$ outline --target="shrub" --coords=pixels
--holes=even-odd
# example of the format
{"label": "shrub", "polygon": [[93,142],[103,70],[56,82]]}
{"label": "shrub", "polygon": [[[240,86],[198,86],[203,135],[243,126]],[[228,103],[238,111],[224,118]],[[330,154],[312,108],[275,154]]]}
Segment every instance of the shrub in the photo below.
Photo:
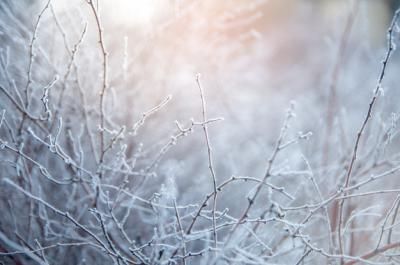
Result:
{"label": "shrub", "polygon": [[[237,5],[217,6],[230,11],[208,29],[204,24],[215,15],[205,16],[209,1],[184,3],[170,21],[169,6],[151,33],[137,31],[135,35],[119,36],[125,31],[112,23],[96,1],[78,1],[70,8],[56,9],[61,2],[47,0],[36,3],[4,1],[0,4],[0,176],[0,206],[2,210],[0,221],[0,261],[9,264],[345,264],[363,263],[384,264],[399,262],[396,251],[400,246],[397,217],[400,203],[399,175],[397,93],[389,88],[397,86],[395,74],[387,71],[397,66],[395,55],[399,12],[395,13],[388,32],[388,41],[382,66],[375,78],[361,76],[377,65],[360,59],[363,51],[352,57],[348,53],[355,14],[349,14],[332,69],[318,88],[329,86],[328,96],[317,89],[274,92],[264,86],[280,88],[293,80],[312,82],[312,70],[278,67],[279,71],[266,78],[262,62],[252,61],[266,55],[257,49],[264,42],[258,41],[260,33],[252,29],[260,15],[256,9],[266,3],[256,1],[251,5],[238,1]],[[288,95],[296,95],[298,103],[291,102],[280,130],[276,126],[283,102],[287,102]],[[212,37],[208,48],[195,41]],[[253,48],[248,57],[239,54],[243,47]],[[326,55],[314,68],[330,64]],[[309,58],[321,56],[324,52],[316,50]],[[371,82],[378,80],[369,99]],[[246,90],[246,81],[254,85],[254,90]],[[206,73],[203,78],[198,74],[194,77],[195,69]],[[238,42],[227,45],[234,37]],[[355,3],[353,12],[361,8]],[[311,41],[305,45],[317,45]]]}

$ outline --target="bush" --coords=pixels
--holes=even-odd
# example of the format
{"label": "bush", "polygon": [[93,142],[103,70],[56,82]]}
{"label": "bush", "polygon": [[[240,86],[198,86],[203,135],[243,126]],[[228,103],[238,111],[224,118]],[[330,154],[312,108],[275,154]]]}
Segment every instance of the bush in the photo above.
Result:
{"label": "bush", "polygon": [[[389,28],[383,64],[377,72],[375,57],[378,49],[354,48],[360,43],[350,37],[360,8],[357,0],[348,16],[337,48],[321,49],[320,37],[315,39],[304,30],[297,36],[284,23],[270,27],[271,37],[300,39],[299,35],[310,36],[291,52],[309,51],[302,59],[309,67],[293,66],[294,57],[283,53],[278,40],[273,55],[263,49],[265,41],[257,30],[262,14],[257,10],[270,6],[262,1],[213,4],[209,1],[168,4],[150,27],[113,23],[112,5],[94,1],[76,1],[61,9],[62,1],[45,0],[33,4],[29,1],[3,1],[0,5],[0,177],[0,253],[0,261],[6,264],[351,264],[359,263],[384,264],[399,262],[396,251],[400,246],[397,215],[400,207],[398,129],[396,79],[396,47],[399,11],[395,13]],[[282,112],[282,104],[290,105],[285,116]],[[290,36],[279,36],[280,27]],[[297,102],[286,103],[294,96]],[[315,79],[315,72],[324,77]],[[312,5],[305,0],[300,5]]]}

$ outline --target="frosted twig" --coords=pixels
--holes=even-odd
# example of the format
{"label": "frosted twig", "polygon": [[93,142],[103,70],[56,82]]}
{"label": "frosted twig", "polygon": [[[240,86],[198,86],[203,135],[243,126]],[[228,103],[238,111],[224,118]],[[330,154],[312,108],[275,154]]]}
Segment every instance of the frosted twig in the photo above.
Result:
{"label": "frosted twig", "polygon": [[[308,161],[303,155],[302,157],[309,171],[310,172],[309,177],[318,195],[320,202],[323,202],[324,200],[323,196],[318,184],[315,179],[311,166]],[[326,217],[327,228],[329,236],[329,249],[332,250],[333,244],[333,234],[332,232],[330,218],[327,206],[326,205],[322,208],[324,208],[324,210]]]}
{"label": "frosted twig", "polygon": [[253,206],[255,202],[261,191],[263,185],[266,181],[271,175],[272,167],[275,160],[280,150],[279,148],[281,145],[283,140],[286,135],[289,125],[290,119],[294,116],[293,111],[294,106],[292,103],[290,109],[287,111],[287,115],[282,128],[271,155],[267,163],[266,171],[262,180],[256,187],[254,192],[248,199],[248,203],[246,208],[241,215],[239,219],[238,224],[233,227],[229,233],[228,237],[225,241],[225,245],[230,241],[232,237],[239,225],[243,220],[247,218],[250,210]]}
{"label": "frosted twig", "polygon": [[[385,218],[383,220],[382,224],[380,225],[381,227],[378,241],[376,246],[376,250],[379,249],[383,236],[383,235],[385,231],[385,227],[387,223],[389,220],[390,215],[392,214],[399,204],[400,200],[400,195],[398,195],[394,201],[391,207],[386,214]],[[389,230],[392,231],[392,229]]]}
{"label": "frosted twig", "polygon": [[299,259],[296,263],[296,265],[298,265],[302,264],[302,263],[307,256],[312,252],[312,249],[308,249]]}
{"label": "frosted twig", "polygon": [[389,228],[388,229],[387,244],[390,244],[392,239],[393,228],[395,224],[396,218],[397,218],[400,206],[400,201],[397,201],[397,204],[394,210],[394,215],[393,213],[391,224]]}
{"label": "frosted twig", "polygon": [[32,123],[39,127],[43,132],[48,132],[48,130],[45,126],[40,123],[39,119],[31,115],[25,108],[25,107],[19,105],[19,104],[4,87],[0,85],[0,90],[3,91],[3,92],[16,108],[16,110],[20,112],[23,116],[23,120],[27,118],[32,121]]}
{"label": "frosted twig", "polygon": [[117,264],[119,265],[121,260],[124,264],[128,264],[124,257],[121,256],[121,255],[112,241],[106,227],[105,221],[102,213],[101,213],[96,209],[91,209],[90,211],[94,213],[97,217],[98,221],[99,221],[100,225],[103,235],[106,240],[110,249],[117,257]]}
{"label": "frosted twig", "polygon": [[0,125],[0,129],[2,127],[5,117],[6,110],[4,108],[1,112]]}
{"label": "frosted twig", "polygon": [[60,94],[58,98],[58,103],[57,101],[58,110],[56,111],[61,111],[64,95],[67,85],[67,81],[70,74],[74,65],[76,69],[77,67],[75,64],[75,57],[79,50],[79,48],[83,41],[87,30],[87,23],[85,23],[85,25],[80,37],[78,41],[73,47],[70,57],[66,72],[64,74],[62,82],[63,82]]}
{"label": "frosted twig", "polygon": [[[112,259],[120,257],[119,256],[119,255],[108,248],[104,242],[93,232],[91,231],[71,216],[69,212],[65,212],[60,210],[49,203],[38,197],[34,195],[20,187],[9,179],[5,179],[2,181],[18,190],[28,197],[42,205],[50,209],[57,214],[68,219],[70,221],[77,227],[80,229],[97,242],[103,251],[104,250]],[[123,259],[130,263],[134,264],[134,262],[129,260]]]}
{"label": "frosted twig", "polygon": [[17,154],[33,164],[38,167],[39,170],[42,175],[54,183],[62,185],[69,184],[72,182],[72,179],[68,179],[58,180],[53,177],[49,172],[46,167],[42,165],[33,158],[25,154],[21,149],[22,148],[18,149],[13,147],[7,143],[0,139],[0,145],[4,148],[9,150]]}
{"label": "frosted twig", "polygon": [[[358,150],[361,137],[365,130],[367,124],[371,117],[373,109],[377,100],[379,96],[382,83],[383,79],[385,75],[387,66],[392,54],[394,50],[393,41],[393,33],[395,25],[400,14],[400,9],[395,12],[395,13],[390,26],[388,30],[387,47],[387,51],[384,59],[382,63],[382,67],[379,75],[376,87],[374,91],[373,96],[370,102],[366,115],[358,132],[356,138],[352,153],[352,155],[347,171],[344,185],[344,188],[347,188],[350,182],[355,162],[357,158]],[[344,216],[343,215],[343,211],[345,200],[341,200],[339,204],[338,217],[339,221],[337,235],[338,233],[339,250],[342,255],[344,251],[342,241],[342,225]]]}
{"label": "frosted twig", "polygon": [[38,29],[43,15],[47,9],[48,9],[51,2],[51,0],[48,0],[46,4],[39,14],[36,23],[35,23],[33,35],[30,42],[29,47],[29,61],[27,75],[27,82],[25,87],[26,105],[26,109],[30,108],[29,107],[30,102],[29,87],[31,85],[32,81],[32,67],[35,55],[33,49],[34,43],[37,38]]}
{"label": "frosted twig", "polygon": [[[33,252],[20,245],[7,237],[4,233],[0,231],[0,240],[6,245],[18,251],[15,252],[22,252],[30,258],[35,261],[39,264],[43,265],[44,263],[40,257],[38,256]],[[0,256],[7,255],[8,255],[8,253],[1,253]],[[11,255],[13,255],[14,254],[9,254]]]}
{"label": "frosted twig", "polygon": [[63,247],[69,247],[74,246],[78,247],[83,246],[92,246],[96,248],[99,248],[100,246],[91,242],[87,242],[83,241],[85,242],[58,242],[58,243],[46,246],[44,246],[31,250],[28,249],[24,250],[20,250],[9,252],[0,252],[0,256],[8,256],[20,254],[25,254],[39,252],[50,249],[54,248]]}
{"label": "frosted twig", "polygon": [[[107,90],[108,86],[108,54],[106,50],[104,36],[104,31],[101,22],[100,18],[99,11],[95,6],[94,0],[88,0],[88,3],[90,6],[96,22],[98,33],[99,41],[103,62],[102,86],[100,92],[99,110],[100,112],[100,152],[99,165],[103,164],[104,154],[104,141],[105,141],[104,137],[105,117],[104,118],[105,113],[104,104],[105,98],[105,94]],[[99,174],[100,180],[102,177],[102,170],[100,170]]]}
{"label": "frosted twig", "polygon": [[145,174],[149,173],[152,169],[158,165],[158,163],[164,155],[168,152],[171,147],[175,145],[180,138],[184,137],[193,132],[195,126],[201,126],[204,124],[208,124],[213,122],[220,121],[223,119],[221,118],[216,118],[214,119],[210,119],[204,122],[196,122],[192,120],[190,125],[186,128],[182,128],[184,127],[177,121],[175,121],[175,123],[178,129],[178,131],[176,134],[172,135],[170,139],[160,150],[153,161],[147,166],[145,170]]}
{"label": "frosted twig", "polygon": [[[187,256],[186,255],[187,251],[185,239],[185,232],[184,232],[182,224],[180,215],[176,205],[176,201],[174,198],[174,205],[175,215],[177,220],[178,228],[180,233],[181,241],[182,246],[178,247],[176,249],[172,254],[170,260],[177,256],[178,250],[182,247],[183,253],[183,257]],[[184,258],[182,260],[184,265],[186,265],[186,259]]]}
{"label": "frosted twig", "polygon": [[50,120],[52,116],[52,113],[49,106],[49,92],[50,88],[52,88],[58,80],[58,76],[56,76],[48,85],[43,88],[43,95],[41,99],[41,100],[43,104],[45,113],[47,117],[41,117],[42,121],[43,120],[51,121]]}
{"label": "frosted twig", "polygon": [[202,126],[204,134],[206,140],[208,159],[208,165],[210,173],[212,178],[212,182],[214,191],[213,198],[213,204],[212,208],[213,216],[213,226],[214,230],[213,234],[214,240],[214,248],[217,249],[217,241],[216,224],[215,213],[217,205],[217,193],[218,195],[217,187],[217,183],[215,170],[213,164],[213,160],[211,144],[210,142],[208,128],[206,122],[208,120],[207,115],[207,111],[204,92],[203,89],[200,78],[200,74],[197,74],[196,79],[198,87],[200,92],[202,111],[202,122],[203,122]]}
{"label": "frosted twig", "polygon": [[135,135],[136,135],[139,129],[142,127],[146,120],[148,118],[157,112],[165,106],[172,98],[171,94],[170,96],[169,94],[164,100],[157,105],[151,109],[143,113],[141,119],[136,122],[133,126],[131,131],[128,132],[132,134]]}

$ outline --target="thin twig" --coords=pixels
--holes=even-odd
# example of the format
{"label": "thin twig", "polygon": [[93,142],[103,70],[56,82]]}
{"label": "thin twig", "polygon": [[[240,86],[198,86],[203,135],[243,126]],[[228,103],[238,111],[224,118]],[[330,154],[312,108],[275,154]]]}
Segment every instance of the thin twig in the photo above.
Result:
{"label": "thin twig", "polygon": [[214,192],[213,197],[213,201],[212,212],[213,218],[212,223],[213,221],[213,227],[214,247],[216,250],[218,240],[217,238],[215,213],[217,205],[217,195],[218,193],[217,188],[217,184],[216,175],[213,164],[213,160],[211,143],[210,142],[208,129],[206,121],[208,120],[207,115],[207,111],[204,92],[201,82],[200,78],[200,74],[197,74],[196,79],[198,87],[200,92],[202,111],[202,126],[206,142],[207,147],[208,161],[208,166],[212,179],[213,188]]}
{"label": "thin twig", "polygon": [[[393,39],[393,32],[398,18],[400,14],[400,9],[395,12],[395,13],[390,26],[388,30],[388,36],[387,51],[384,59],[382,63],[382,68],[380,72],[376,87],[374,91],[373,96],[369,104],[367,112],[360,129],[358,131],[353,149],[352,155],[347,171],[344,186],[343,184],[345,190],[348,187],[351,180],[352,173],[354,166],[354,164],[357,158],[358,150],[361,138],[364,132],[368,122],[371,118],[373,109],[378,98],[380,94],[383,79],[385,75],[387,66],[392,54],[394,50]],[[339,202],[339,210],[338,221],[339,219],[338,228],[338,237],[340,255],[344,252],[342,240],[342,236],[343,213],[345,200],[344,199]]]}

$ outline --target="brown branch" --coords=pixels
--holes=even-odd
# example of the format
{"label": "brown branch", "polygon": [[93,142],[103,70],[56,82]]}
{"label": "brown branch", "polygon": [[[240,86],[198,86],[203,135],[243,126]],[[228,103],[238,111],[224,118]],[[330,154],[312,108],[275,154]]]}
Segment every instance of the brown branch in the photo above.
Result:
{"label": "brown branch", "polygon": [[[357,158],[358,150],[361,138],[364,132],[368,122],[370,120],[374,106],[379,96],[383,79],[385,75],[387,66],[390,58],[394,50],[393,41],[393,31],[397,20],[400,14],[400,9],[395,12],[395,13],[390,26],[388,30],[388,38],[387,51],[384,59],[382,63],[382,67],[381,71],[379,75],[378,81],[376,86],[365,117],[361,126],[357,134],[355,143],[353,149],[352,155],[349,166],[347,171],[344,186],[344,190],[348,187],[350,182],[355,162]],[[339,204],[339,214],[338,221],[339,219],[338,230],[338,236],[339,248],[340,254],[343,254],[342,233],[343,215],[343,211],[345,200],[346,199],[342,199]]]}
{"label": "brown branch", "polygon": [[[100,100],[99,104],[100,116],[100,154],[99,165],[101,166],[103,162],[104,158],[104,132],[105,122],[104,107],[105,93],[108,87],[108,66],[107,68],[108,60],[108,54],[106,50],[104,38],[104,31],[102,26],[98,9],[95,8],[95,3],[91,0],[87,3],[89,3],[95,19],[98,31],[99,41],[100,46],[102,55],[103,63],[103,77],[102,86],[100,92]],[[102,170],[100,169],[99,177],[102,178]]]}
{"label": "brown branch", "polygon": [[388,244],[380,248],[374,250],[361,256],[360,259],[361,260],[354,260],[344,263],[344,265],[352,265],[357,263],[361,261],[362,260],[367,260],[379,254],[387,251],[388,250],[395,248],[400,247],[400,242],[398,242],[394,243]]}

